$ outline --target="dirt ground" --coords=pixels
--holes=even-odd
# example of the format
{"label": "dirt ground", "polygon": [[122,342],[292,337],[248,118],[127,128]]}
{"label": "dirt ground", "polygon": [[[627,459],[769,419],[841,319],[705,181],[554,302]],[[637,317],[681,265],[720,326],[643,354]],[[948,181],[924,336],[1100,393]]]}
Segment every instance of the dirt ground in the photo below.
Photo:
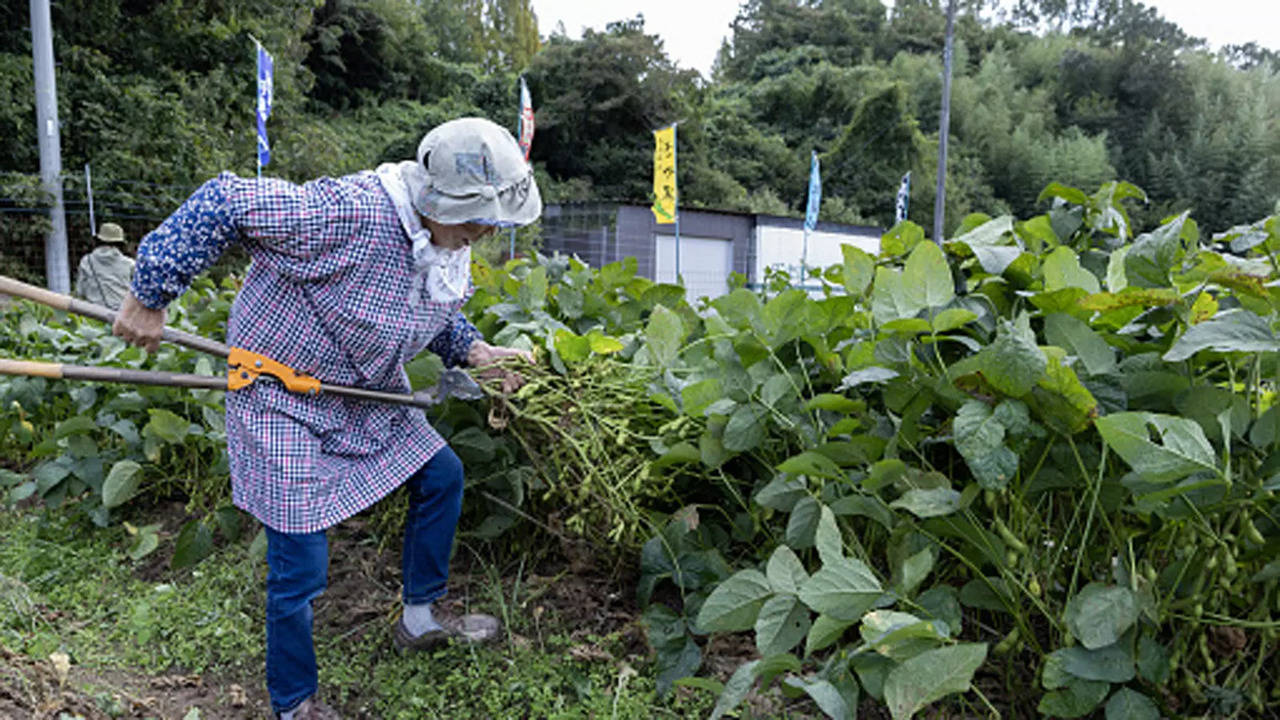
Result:
{"label": "dirt ground", "polygon": [[[262,676],[222,677],[215,675],[150,675],[77,666],[59,668],[56,660],[29,658],[0,649],[0,720],[145,720],[246,720],[272,717]],[[393,567],[399,558],[395,551],[378,551],[355,519],[331,533],[329,589],[316,601],[316,637],[340,637],[357,640],[372,632],[389,636],[387,608],[397,606],[399,582]],[[647,653],[632,590],[624,580],[577,561],[555,560],[521,577],[521,597],[534,598],[547,617],[580,636],[620,633],[635,654]],[[482,584],[490,581],[467,564],[459,552],[451,575],[449,603],[462,612],[483,592]],[[138,567],[141,577],[155,580],[165,574],[168,560],[159,553],[151,562]],[[508,593],[515,578],[504,578]],[[188,713],[194,707],[199,709],[198,715]]]}

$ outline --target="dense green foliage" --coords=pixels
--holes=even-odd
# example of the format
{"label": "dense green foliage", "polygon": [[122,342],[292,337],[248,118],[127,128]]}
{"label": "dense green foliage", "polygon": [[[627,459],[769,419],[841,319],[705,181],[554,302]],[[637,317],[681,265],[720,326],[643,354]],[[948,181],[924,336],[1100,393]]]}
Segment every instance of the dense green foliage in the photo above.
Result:
{"label": "dense green foliage", "polygon": [[[477,291],[467,309],[490,338],[538,350],[546,360],[519,394],[479,405],[451,402],[432,417],[470,469],[464,533],[518,548],[558,540],[563,548],[639,561],[639,595],[662,690],[678,681],[718,692],[718,717],[734,707],[759,680],[842,718],[860,703],[882,703],[899,719],[954,693],[1010,709],[1031,700],[1043,714],[1076,718],[1106,704],[1110,712],[1221,713],[1265,706],[1276,683],[1280,525],[1280,409],[1275,404],[1280,300],[1270,287],[1280,265],[1280,214],[1209,237],[1183,212],[1141,233],[1130,212],[1145,195],[1129,183],[1105,183],[1093,195],[1053,182],[1039,196],[1052,210],[1026,219],[970,215],[941,249],[909,221],[886,233],[876,258],[848,246],[843,263],[822,273],[827,292],[811,298],[780,277],[759,293],[743,289],[690,307],[680,289],[636,277],[634,260],[594,270],[566,258],[476,266]],[[173,565],[191,564],[212,551],[215,538],[241,535],[241,515],[225,507],[214,397],[104,390],[16,378],[2,381],[8,498],[73,504],[102,525],[120,508],[140,512],[148,498],[186,496],[196,516],[174,539]],[[138,356],[71,319],[60,321],[21,303],[6,318],[8,343],[45,359],[102,352],[100,363],[136,364]],[[708,633],[752,631],[760,659],[747,662],[726,682],[696,678]],[[200,333],[219,323],[232,282],[219,291],[208,283],[183,304],[178,323]],[[127,525],[136,558],[155,550],[154,527]],[[409,367],[415,384],[430,383],[439,361],[426,354]],[[400,522],[395,500],[373,513],[374,527],[387,532]],[[166,366],[190,368],[191,359],[174,353]]]}
{"label": "dense green foliage", "polygon": [[[101,217],[122,219],[135,237],[156,223],[196,184],[222,169],[253,173],[253,37],[276,55],[276,103],[269,127],[275,153],[267,172],[296,180],[352,171],[409,155],[424,130],[447,118],[474,113],[514,126],[519,73],[528,78],[539,119],[533,157],[549,199],[648,201],[652,128],[680,120],[680,185],[685,206],[793,214],[802,211],[810,150],[820,152],[827,181],[823,218],[889,225],[898,177],[913,171],[911,219],[931,227],[944,17],[935,0],[898,0],[888,14],[877,0],[752,0],[743,3],[710,80],[675,65],[640,18],[623,19],[576,40],[540,29],[527,0],[327,0],[137,3],[76,0],[53,4],[64,168],[94,167]],[[1152,202],[1133,211],[1140,222],[1154,222],[1175,209],[1191,208],[1201,223],[1216,232],[1267,213],[1280,192],[1280,83],[1275,52],[1254,46],[1232,47],[1211,55],[1201,42],[1133,0],[1022,0],[1010,14],[997,15],[988,2],[963,2],[957,34],[947,232],[973,211],[1037,212],[1035,190],[1054,180],[1088,188],[1119,176],[1146,188]],[[0,196],[7,207],[33,208],[42,202],[12,185],[38,168],[27,4],[0,3],[0,85],[7,100],[0,109]],[[30,248],[23,259],[39,272],[40,219],[30,214],[0,213],[0,232]],[[84,236],[83,184],[68,178],[73,243]]]}

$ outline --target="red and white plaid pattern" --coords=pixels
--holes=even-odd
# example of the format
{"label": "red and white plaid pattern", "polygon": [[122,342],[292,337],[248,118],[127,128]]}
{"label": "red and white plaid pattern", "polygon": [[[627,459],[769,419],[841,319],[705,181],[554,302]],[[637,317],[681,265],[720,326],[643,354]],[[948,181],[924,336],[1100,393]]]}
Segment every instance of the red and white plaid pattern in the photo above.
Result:
{"label": "red and white plaid pattern", "polygon": [[[399,392],[411,390],[403,366],[426,346],[441,355],[448,366],[462,364],[479,331],[459,313],[461,302],[438,303],[425,296],[415,309],[409,305],[413,267],[409,242],[392,204],[373,173],[365,172],[341,178],[321,178],[301,186],[275,179],[245,179],[226,172],[204,184],[180,208],[140,242],[132,292],[148,307],[163,307],[189,287],[191,279],[210,266],[231,242],[243,242],[254,260],[232,309],[227,334],[228,343],[272,358],[328,382]],[[234,503],[277,531],[295,534],[327,528],[375,503],[404,481],[445,444],[418,409],[328,396],[310,397],[289,393],[279,384],[266,380],[226,395],[228,446]]]}

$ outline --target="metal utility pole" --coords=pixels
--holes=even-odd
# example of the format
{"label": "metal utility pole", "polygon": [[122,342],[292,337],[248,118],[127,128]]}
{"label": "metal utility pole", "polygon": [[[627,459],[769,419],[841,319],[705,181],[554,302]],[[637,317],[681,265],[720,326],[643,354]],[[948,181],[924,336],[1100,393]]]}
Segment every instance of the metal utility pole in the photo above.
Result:
{"label": "metal utility pole", "polygon": [[30,0],[30,15],[36,99],[38,145],[39,149],[42,187],[54,202],[49,215],[53,226],[45,242],[45,261],[48,288],[56,292],[65,294],[70,292],[70,283],[66,225],[61,178],[60,134],[52,41],[52,30],[49,0]]}
{"label": "metal utility pole", "polygon": [[939,150],[933,226],[933,239],[940,247],[943,242],[943,233],[949,129],[949,121],[954,31],[954,23],[956,8],[956,0],[949,0],[947,14],[942,93],[939,136]]}

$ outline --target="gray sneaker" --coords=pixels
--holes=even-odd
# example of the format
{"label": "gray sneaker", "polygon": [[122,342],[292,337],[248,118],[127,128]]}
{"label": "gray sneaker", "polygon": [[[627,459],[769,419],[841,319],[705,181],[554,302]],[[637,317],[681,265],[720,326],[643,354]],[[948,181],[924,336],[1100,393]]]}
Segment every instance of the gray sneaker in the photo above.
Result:
{"label": "gray sneaker", "polygon": [[403,651],[418,651],[434,648],[450,641],[481,644],[495,640],[500,633],[501,623],[497,618],[490,615],[477,613],[458,616],[449,612],[439,605],[434,605],[432,611],[433,618],[441,625],[441,629],[429,631],[417,636],[411,635],[405,625],[402,617],[398,620],[394,629],[393,638],[395,645]]}
{"label": "gray sneaker", "polygon": [[311,697],[303,701],[295,710],[294,720],[341,720],[340,716],[335,710]]}

